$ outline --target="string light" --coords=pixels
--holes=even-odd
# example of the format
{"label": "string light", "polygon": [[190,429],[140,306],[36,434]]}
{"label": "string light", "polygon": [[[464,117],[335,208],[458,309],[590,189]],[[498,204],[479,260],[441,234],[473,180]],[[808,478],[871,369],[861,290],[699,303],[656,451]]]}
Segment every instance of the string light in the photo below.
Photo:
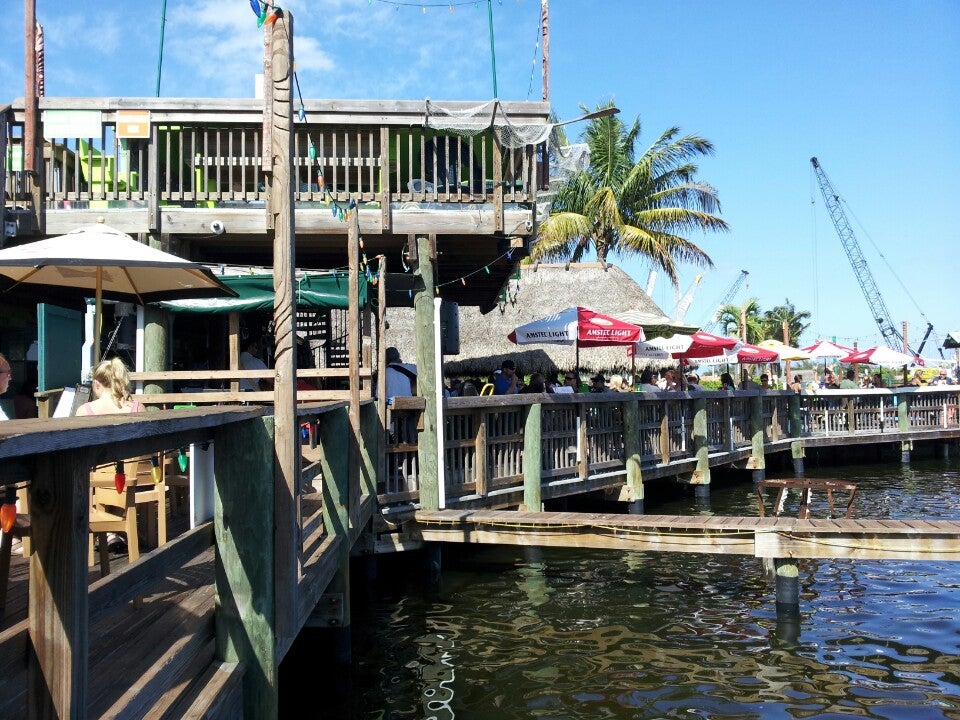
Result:
{"label": "string light", "polygon": [[188,466],[188,459],[184,448],[179,448],[177,457],[178,465],[180,469],[181,473],[186,473]]}
{"label": "string light", "polygon": [[115,467],[115,473],[114,480],[116,492],[119,494],[123,493],[126,483],[126,478],[124,470],[124,465],[123,461],[117,461]]}

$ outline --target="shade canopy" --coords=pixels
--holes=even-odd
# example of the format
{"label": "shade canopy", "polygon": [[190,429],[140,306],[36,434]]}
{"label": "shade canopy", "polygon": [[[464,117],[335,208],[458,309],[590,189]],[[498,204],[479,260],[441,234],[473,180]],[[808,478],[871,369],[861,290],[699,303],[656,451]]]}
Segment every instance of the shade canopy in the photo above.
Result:
{"label": "shade canopy", "polygon": [[801,349],[809,354],[811,358],[839,358],[851,354],[854,350],[825,340],[820,340],[811,345]]}
{"label": "shade canopy", "polygon": [[897,351],[885,346],[876,346],[840,358],[839,362],[843,364],[869,364],[887,367],[900,367],[913,364],[924,365],[924,359]]}
{"label": "shade canopy", "polygon": [[960,348],[960,330],[956,331],[951,331],[946,334],[942,347],[946,349],[953,349]]}
{"label": "shade canopy", "polygon": [[761,364],[779,361],[779,356],[775,350],[760,347],[752,344],[739,343],[733,347],[707,357],[697,358],[697,363],[708,365],[729,363],[738,364]]}
{"label": "shade canopy", "polygon": [[152,302],[182,298],[232,296],[237,294],[221,283],[208,268],[136,241],[128,235],[103,224],[81,227],[67,234],[0,250],[0,299],[7,297],[68,306],[81,306],[92,296],[95,300],[94,364],[100,360],[100,332],[102,321],[102,300],[106,298],[143,305]]}
{"label": "shade canopy", "polygon": [[630,346],[644,339],[643,328],[597,312],[584,307],[577,306],[568,308],[556,313],[517,327],[508,335],[508,339],[517,344],[547,344],[574,345],[581,347]]}
{"label": "shade canopy", "polygon": [[690,335],[675,335],[672,339],[671,348],[678,348],[670,350],[674,359],[694,359],[714,356],[722,354],[725,350],[730,350],[742,344],[738,339],[715,335],[701,330]]}
{"label": "shade canopy", "polygon": [[812,359],[814,356],[804,350],[787,345],[778,340],[772,339],[768,339],[757,343],[758,347],[776,352],[778,356],[778,360],[783,362],[790,361],[800,361]]}
{"label": "shade canopy", "polygon": [[[169,311],[210,314],[273,310],[275,299],[272,273],[258,273],[256,274],[224,275],[219,277],[223,284],[236,293],[236,297],[202,298],[161,302],[159,306]],[[346,272],[298,272],[295,279],[295,302],[297,306],[322,309],[349,308],[349,278]],[[358,287],[360,307],[366,306],[369,286],[365,275],[360,273]]]}

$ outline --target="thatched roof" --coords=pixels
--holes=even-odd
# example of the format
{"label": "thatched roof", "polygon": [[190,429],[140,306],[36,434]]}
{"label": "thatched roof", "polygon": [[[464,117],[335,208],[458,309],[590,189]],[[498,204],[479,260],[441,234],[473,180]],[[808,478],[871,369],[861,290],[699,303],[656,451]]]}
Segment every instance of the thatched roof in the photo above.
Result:
{"label": "thatched roof", "polygon": [[[510,280],[509,292],[510,300],[500,308],[481,315],[477,307],[459,307],[460,355],[444,355],[444,375],[485,375],[500,367],[502,360],[508,357],[514,360],[522,373],[573,370],[576,362],[576,348],[556,345],[514,345],[506,337],[515,327],[573,306],[583,306],[604,314],[634,322],[640,319],[648,337],[682,331],[693,332],[696,328],[673,323],[634,280],[620,268],[609,264],[605,268],[599,263],[570,264],[569,270],[562,264],[521,265],[520,281]],[[404,360],[412,362],[415,356],[414,310],[407,308],[389,308],[387,312],[388,327],[385,342],[398,348]],[[581,373],[606,372],[630,370],[633,364],[624,346],[604,348],[580,348],[579,359]],[[648,365],[658,367],[666,364],[640,360],[637,371]]]}

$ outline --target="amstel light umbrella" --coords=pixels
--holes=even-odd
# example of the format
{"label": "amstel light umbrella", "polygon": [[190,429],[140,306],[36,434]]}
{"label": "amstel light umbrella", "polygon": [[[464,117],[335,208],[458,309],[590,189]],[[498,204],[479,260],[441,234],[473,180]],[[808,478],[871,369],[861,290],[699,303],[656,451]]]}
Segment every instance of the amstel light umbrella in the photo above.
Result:
{"label": "amstel light umbrella", "polygon": [[508,334],[508,339],[517,344],[549,344],[574,345],[576,349],[576,366],[579,371],[579,348],[584,347],[631,346],[644,339],[644,333],[640,327],[591,310],[585,307],[575,306],[517,327]]}
{"label": "amstel light umbrella", "polygon": [[739,343],[735,347],[725,350],[721,353],[702,358],[697,358],[697,362],[701,364],[710,365],[729,363],[740,364],[763,364],[777,361],[780,356],[773,350],[749,344]]}
{"label": "amstel light umbrella", "polygon": [[104,298],[141,304],[165,300],[204,297],[236,296],[235,292],[224,285],[204,266],[150,247],[109,226],[98,224],[80,228],[63,235],[0,250],[0,301],[7,297],[71,306],[83,304],[91,296],[95,301],[95,325],[94,362],[99,362],[102,302]]}
{"label": "amstel light umbrella", "polygon": [[919,365],[923,366],[925,362],[922,358],[894,350],[886,346],[876,346],[839,358],[839,362],[843,364],[865,364],[878,365],[882,367],[903,367],[909,365]]}
{"label": "amstel light umbrella", "polygon": [[775,339],[768,339],[757,343],[758,347],[771,350],[777,353],[779,362],[810,360],[813,356],[804,350],[787,345]]}

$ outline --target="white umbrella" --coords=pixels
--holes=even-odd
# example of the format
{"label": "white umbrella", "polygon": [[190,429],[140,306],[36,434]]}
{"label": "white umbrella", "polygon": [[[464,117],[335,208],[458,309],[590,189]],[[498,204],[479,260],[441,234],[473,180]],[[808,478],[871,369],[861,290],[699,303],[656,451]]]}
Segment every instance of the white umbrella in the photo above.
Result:
{"label": "white umbrella", "polygon": [[804,350],[787,345],[775,339],[769,339],[758,342],[756,346],[766,349],[772,350],[778,354],[779,361],[785,362],[788,361],[800,361],[810,359],[815,356]]}
{"label": "white umbrella", "polygon": [[157,301],[201,297],[237,296],[235,292],[224,285],[204,266],[158,250],[136,241],[128,235],[103,224],[97,224],[80,228],[63,235],[0,250],[0,298],[24,298],[39,302],[76,305],[91,297],[95,298],[95,363],[99,361],[102,302],[104,298],[143,304]]}
{"label": "white umbrella", "polygon": [[921,358],[894,350],[886,346],[877,346],[841,357],[838,361],[844,364],[867,364],[878,365],[882,367],[903,367],[909,365],[923,365],[924,361]]}

